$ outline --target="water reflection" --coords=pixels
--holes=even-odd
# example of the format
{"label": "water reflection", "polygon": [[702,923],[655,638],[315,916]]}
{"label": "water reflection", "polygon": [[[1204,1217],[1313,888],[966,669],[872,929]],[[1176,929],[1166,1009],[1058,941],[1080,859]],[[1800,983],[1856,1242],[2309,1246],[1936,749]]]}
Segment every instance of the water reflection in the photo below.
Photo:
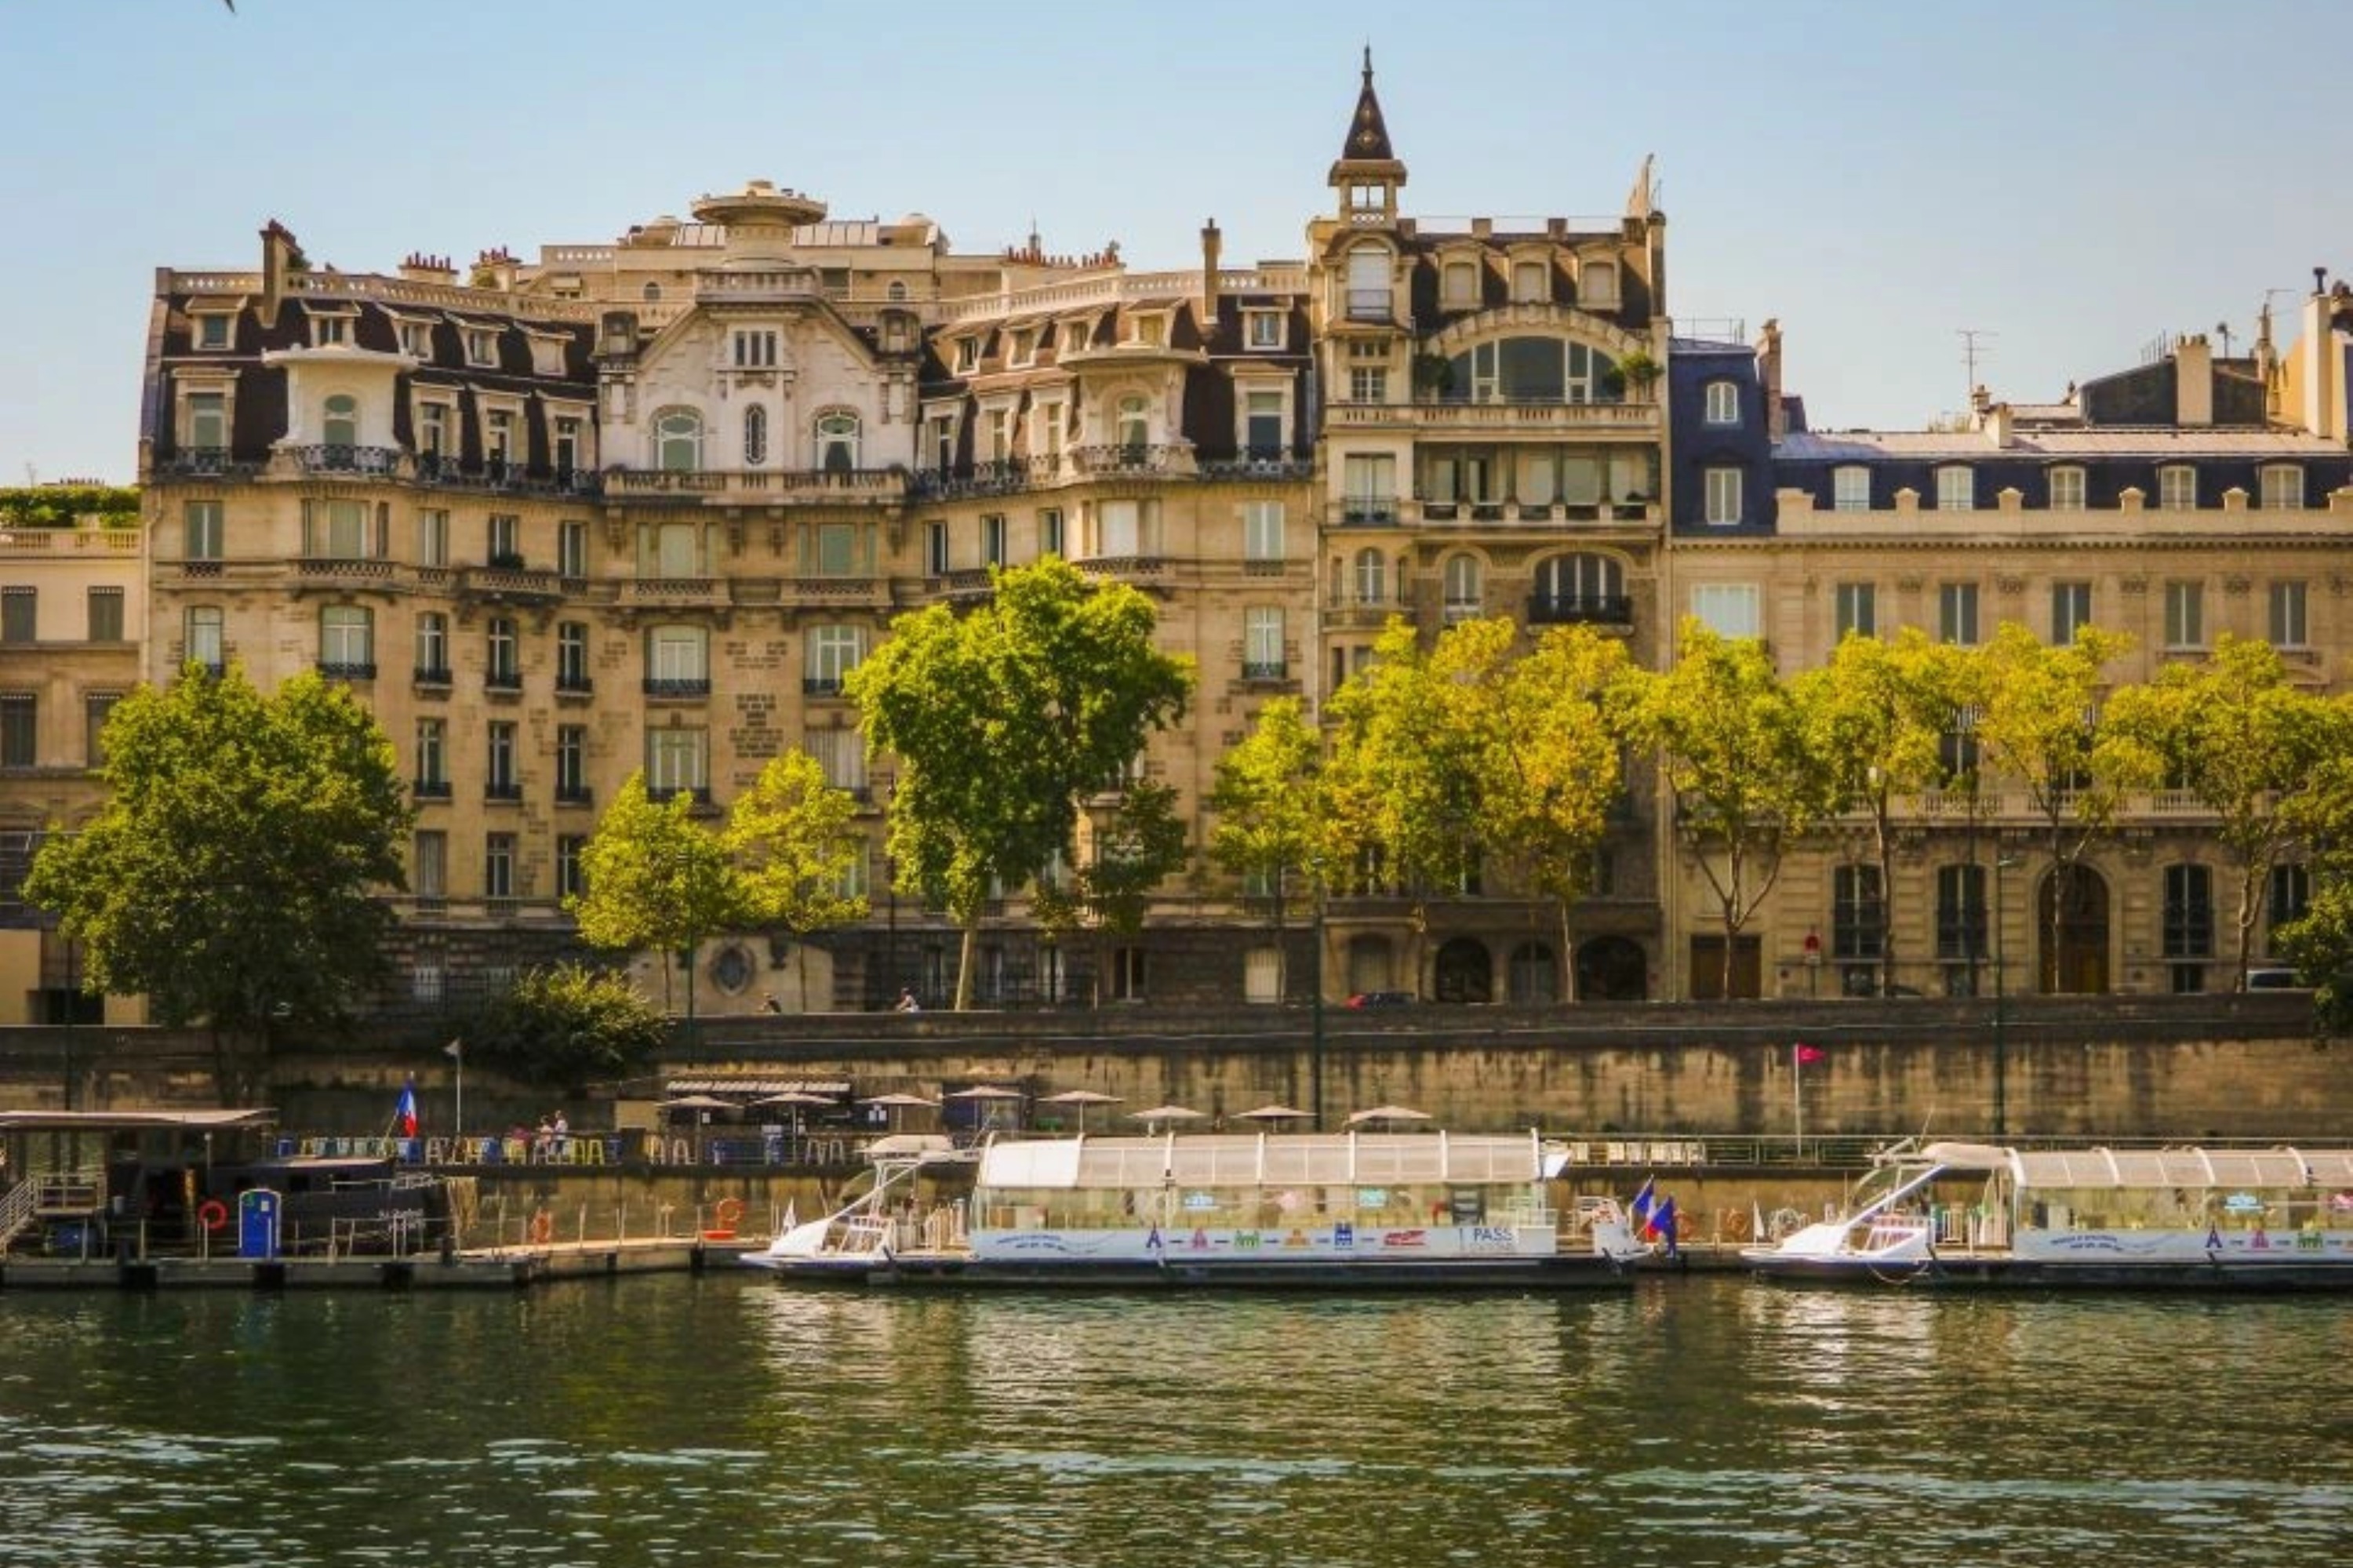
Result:
{"label": "water reflection", "polygon": [[731,1279],[630,1281],[516,1297],[0,1297],[0,1532],[11,1564],[551,1563],[2040,1563],[2067,1560],[2274,1563],[2327,1558],[2353,1513],[2345,1467],[2353,1330],[2341,1303],[1942,1298],[1910,1292],[1810,1292],[1697,1280],[1648,1283],[1629,1297],[1370,1298],[826,1295]]}

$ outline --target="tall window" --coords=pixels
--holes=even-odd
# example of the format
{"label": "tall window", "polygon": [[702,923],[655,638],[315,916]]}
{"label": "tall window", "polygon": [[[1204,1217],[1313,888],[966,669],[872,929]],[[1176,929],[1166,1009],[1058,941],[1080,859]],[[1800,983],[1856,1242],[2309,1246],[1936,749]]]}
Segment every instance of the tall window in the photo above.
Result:
{"label": "tall window", "polygon": [[773,329],[738,328],[733,335],[733,363],[736,369],[763,369],[775,367],[777,362],[777,334]]}
{"label": "tall window", "polygon": [[517,726],[512,721],[492,721],[487,726],[485,781],[488,798],[493,800],[516,799],[520,793],[517,771]]}
{"label": "tall window", "polygon": [[810,694],[839,694],[848,675],[862,659],[863,635],[860,628],[844,625],[820,625],[808,629],[805,691]]}
{"label": "tall window", "polygon": [[304,505],[304,555],[315,558],[351,560],[368,558],[374,555],[369,505],[358,500],[307,501]]}
{"label": "tall window", "polygon": [[985,566],[1002,567],[1008,564],[1008,526],[1006,515],[999,514],[990,514],[982,515],[980,525],[982,562]]}
{"label": "tall window", "polygon": [[1396,520],[1396,458],[1389,454],[1347,454],[1344,459],[1345,518],[1350,522],[1382,522]]}
{"label": "tall window", "polygon": [[803,744],[811,758],[818,762],[827,785],[863,797],[867,789],[866,758],[862,734],[854,728],[810,730],[805,734]]}
{"label": "tall window", "polygon": [[1841,959],[1874,959],[1883,952],[1883,911],[1879,868],[1872,864],[1850,863],[1834,867],[1831,946],[1833,957]]}
{"label": "tall window", "polygon": [[587,575],[588,525],[584,520],[562,520],[558,525],[558,573],[567,578],[585,578]]}
{"label": "tall window", "polygon": [[745,407],[743,416],[742,439],[743,461],[746,468],[763,466],[767,459],[768,439],[768,416],[765,408],[756,403]]}
{"label": "tall window", "polygon": [[1862,465],[1843,465],[1833,470],[1833,509],[1840,512],[1863,512],[1870,510],[1872,499],[1871,470]]}
{"label": "tall window", "polygon": [[1693,587],[1691,613],[1719,636],[1730,639],[1757,638],[1762,635],[1760,588],[1754,584],[1703,584]]}
{"label": "tall window", "polygon": [[1349,370],[1349,400],[1357,403],[1381,404],[1387,402],[1388,371],[1384,366],[1354,366]]}
{"label": "tall window", "polygon": [[225,396],[218,393],[192,393],[185,399],[189,450],[198,457],[215,457],[226,451],[228,444]]}
{"label": "tall window", "polygon": [[486,538],[486,560],[491,566],[520,568],[523,562],[520,535],[521,518],[518,514],[492,514],[488,517]]}
{"label": "tall window", "polygon": [[483,415],[483,436],[484,456],[493,473],[503,473],[515,453],[515,414],[512,409],[497,408],[485,411]]}
{"label": "tall window", "polygon": [[2078,630],[2092,622],[2092,584],[2080,582],[2060,582],[2051,585],[2052,641],[2055,646],[2072,643]]}
{"label": "tall window", "polygon": [[1442,569],[1443,603],[1441,615],[1448,623],[1478,618],[1483,611],[1483,576],[1480,558],[1465,553],[1450,556]]}
{"label": "tall window", "polygon": [[1284,446],[1283,395],[1279,391],[1251,390],[1246,396],[1244,440],[1246,456],[1262,461],[1281,458]]}
{"label": "tall window", "polygon": [[2307,584],[2301,581],[2274,581],[2269,588],[2269,641],[2278,649],[2301,649],[2308,646]]}
{"label": "tall window", "polygon": [[414,836],[411,882],[416,895],[421,903],[436,902],[447,896],[447,835],[442,830],[420,830]]}
{"label": "tall window", "polygon": [[1936,501],[1938,510],[1973,510],[1975,506],[1974,493],[1974,471],[1965,466],[1948,465],[1936,470]]}
{"label": "tall window", "polygon": [[1345,264],[1346,315],[1353,320],[1388,321],[1391,313],[1391,260],[1387,250],[1367,245],[1348,252]]}
{"label": "tall window", "polygon": [[701,469],[702,422],[699,414],[691,409],[672,408],[657,415],[654,423],[658,468],[673,471],[690,471]]}
{"label": "tall window", "polygon": [[2197,470],[2190,465],[2168,465],[2158,470],[2158,503],[2161,508],[2168,510],[2193,510],[2198,504]]}
{"label": "tall window", "polygon": [[2211,869],[2203,865],[2184,863],[2166,867],[2164,874],[2164,900],[2161,936],[2163,956],[2172,962],[2172,989],[2177,991],[2197,991],[2204,989],[2204,963],[2182,961],[2211,959],[2213,951],[2213,912]]}
{"label": "tall window", "polygon": [[944,577],[951,570],[950,539],[947,524],[944,522],[936,521],[925,524],[924,545],[924,567],[926,576]]}
{"label": "tall window", "polygon": [[860,467],[860,428],[858,416],[848,412],[833,412],[819,416],[815,426],[817,469],[828,472],[849,472]]}
{"label": "tall window", "polygon": [[576,417],[559,417],[553,421],[552,461],[554,472],[559,479],[568,478],[582,466],[582,420]]}
{"label": "tall window", "polygon": [[2268,877],[2266,909],[2269,927],[2274,935],[2282,926],[2304,918],[2308,912],[2310,897],[2310,874],[2307,866],[2299,863],[2286,863],[2274,865]]}
{"label": "tall window", "polygon": [[1515,302],[1546,302],[1549,300],[1548,269],[1545,262],[1535,260],[1524,260],[1514,264],[1513,270],[1513,298]]}
{"label": "tall window", "polygon": [[219,501],[192,501],[185,503],[184,514],[184,556],[185,559],[209,561],[221,559],[224,550],[223,505]]}
{"label": "tall window", "polygon": [[1124,448],[1140,449],[1148,444],[1149,433],[1148,406],[1145,397],[1133,395],[1120,398],[1117,405],[1115,419],[1117,443]]}
{"label": "tall window", "polygon": [[420,612],[416,619],[415,672],[417,680],[447,682],[449,674],[448,619],[443,611]]}
{"label": "tall window", "polygon": [[586,726],[569,723],[556,726],[554,751],[554,795],[558,802],[579,802],[586,800]]}
{"label": "tall window", "polygon": [[1738,387],[1734,381],[1718,379],[1708,382],[1704,389],[1704,421],[1706,425],[1724,427],[1737,426],[1740,422]]}
{"label": "tall window", "polygon": [[706,630],[699,626],[668,625],[652,628],[648,634],[648,660],[650,695],[698,695],[709,691]]}
{"label": "tall window", "polygon": [[37,590],[30,587],[8,587],[0,590],[0,643],[32,643],[37,638]]}
{"label": "tall window", "polygon": [[517,622],[510,618],[491,618],[486,631],[486,678],[489,684],[499,687],[520,686],[520,647]]}
{"label": "tall window", "polygon": [[506,900],[515,896],[514,867],[516,844],[515,835],[510,832],[491,832],[485,838],[483,896],[491,900]]}
{"label": "tall window", "polygon": [[1978,584],[1949,581],[1939,586],[1939,637],[1942,641],[1959,646],[1975,646],[1979,641],[1978,604]]}
{"label": "tall window", "polygon": [[450,424],[452,411],[447,404],[425,401],[417,406],[417,446],[420,455],[431,459],[439,459],[448,450]]}
{"label": "tall window", "polygon": [[1615,557],[1595,554],[1576,554],[1551,557],[1538,564],[1534,577],[1535,613],[1539,619],[1612,618],[1622,614],[1626,603],[1623,567]]}
{"label": "tall window", "polygon": [[2085,470],[2076,466],[2059,466],[2048,471],[2049,509],[2055,511],[2083,511],[2085,506]]}
{"label": "tall window", "polygon": [[90,693],[85,695],[86,765],[93,770],[105,766],[104,729],[114,707],[121,699],[120,693]]}
{"label": "tall window", "polygon": [[124,639],[124,592],[120,587],[90,588],[87,594],[88,640],[93,641],[119,641]]}
{"label": "tall window", "polygon": [[701,791],[706,788],[707,733],[700,728],[672,727],[649,730],[647,736],[649,790],[658,798],[666,798],[681,790]]}
{"label": "tall window", "polygon": [[560,622],[557,628],[557,666],[555,677],[556,690],[565,692],[586,692],[593,688],[589,674],[589,628],[585,622]]}
{"label": "tall window", "polygon": [[322,440],[331,447],[351,448],[358,445],[359,414],[357,399],[350,395],[339,394],[325,398],[322,410]]}
{"label": "tall window", "polygon": [[417,564],[428,567],[446,567],[448,563],[449,513],[444,509],[424,509],[419,512],[417,521]]}
{"label": "tall window", "polygon": [[414,779],[418,795],[445,794],[448,776],[446,721],[438,716],[419,718],[416,726],[416,764]]}
{"label": "tall window", "polygon": [[844,522],[807,524],[802,533],[805,568],[813,575],[832,577],[861,577],[867,575],[867,566],[860,548],[863,537],[860,525]]}
{"label": "tall window", "polygon": [[185,660],[218,673],[225,665],[225,644],[223,610],[217,606],[193,606],[186,609],[184,623]]}
{"label": "tall window", "polygon": [[1743,522],[1743,472],[1739,468],[1708,467],[1704,471],[1705,495],[1705,522],[1712,525],[1735,525]]}
{"label": "tall window", "polygon": [[585,894],[586,885],[582,862],[588,837],[579,834],[558,834],[555,839],[554,867],[557,896],[563,900],[576,899]]}
{"label": "tall window", "polygon": [[1847,582],[1836,585],[1834,592],[1835,607],[1835,638],[1841,640],[1850,635],[1874,638],[1877,634],[1875,612],[1875,584]]}
{"label": "tall window", "polygon": [[1280,562],[1285,556],[1285,509],[1281,501],[1253,501],[1242,504],[1245,560],[1261,562]]}
{"label": "tall window", "polygon": [[2264,465],[2259,471],[2259,505],[2265,510],[2297,509],[2304,505],[2305,472],[2301,466],[2294,464]]}
{"label": "tall window", "polygon": [[[1978,962],[1989,955],[1985,865],[1966,863],[1941,866],[1937,873],[1936,938],[1938,959]],[[1968,987],[1947,987],[1959,994],[1969,994]]]}
{"label": "tall window", "polygon": [[0,694],[0,768],[30,768],[38,764],[37,736],[37,700],[34,694],[26,693]]}
{"label": "tall window", "polygon": [[1358,605],[1371,607],[1385,604],[1387,598],[1387,558],[1381,550],[1368,547],[1357,552],[1354,559],[1352,576],[1355,602]]}
{"label": "tall window", "polygon": [[320,612],[320,664],[324,674],[352,679],[372,678],[375,673],[372,641],[372,611],[364,607],[326,606]]}
{"label": "tall window", "polygon": [[[1058,507],[1039,510],[1037,516],[1039,555],[1061,556],[1066,554],[1064,514]],[[1276,508],[1279,522],[1280,503],[1272,503]]]}
{"label": "tall window", "polygon": [[681,522],[660,524],[648,535],[641,535],[641,546],[648,549],[639,565],[642,576],[649,566],[650,575],[668,579],[700,577],[705,569],[704,537],[699,524]]}
{"label": "tall window", "polygon": [[2169,649],[2196,649],[2205,645],[2202,609],[2202,584],[2195,581],[2169,581],[2165,584],[2165,646]]}
{"label": "tall window", "polygon": [[1245,609],[1245,642],[1243,673],[1245,679],[1277,680],[1285,674],[1283,611],[1280,606],[1250,606]]}
{"label": "tall window", "polygon": [[1474,306],[1480,302],[1477,265],[1469,260],[1449,260],[1444,266],[1441,276],[1441,300],[1447,306],[1460,308]]}

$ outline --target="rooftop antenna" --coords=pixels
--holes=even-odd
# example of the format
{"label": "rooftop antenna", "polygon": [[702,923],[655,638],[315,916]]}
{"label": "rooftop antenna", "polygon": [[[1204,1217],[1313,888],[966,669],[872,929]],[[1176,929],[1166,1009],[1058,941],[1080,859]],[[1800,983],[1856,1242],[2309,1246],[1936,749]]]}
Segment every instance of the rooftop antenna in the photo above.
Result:
{"label": "rooftop antenna", "polygon": [[2226,320],[2216,323],[2215,332],[2221,341],[2222,348],[2222,358],[2227,359],[2231,357],[2232,331]]}
{"label": "rooftop antenna", "polygon": [[1957,334],[1963,339],[1966,373],[1965,401],[1973,406],[1978,382],[1977,367],[1980,357],[1990,357],[1990,346],[1981,348],[1978,340],[1994,338],[1999,335],[1998,332],[1987,329],[1956,329]]}

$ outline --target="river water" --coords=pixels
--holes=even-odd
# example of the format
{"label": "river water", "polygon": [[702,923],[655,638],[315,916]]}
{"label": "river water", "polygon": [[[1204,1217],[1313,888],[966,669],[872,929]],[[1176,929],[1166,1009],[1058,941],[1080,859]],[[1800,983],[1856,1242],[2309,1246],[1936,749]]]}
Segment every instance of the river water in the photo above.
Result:
{"label": "river water", "polygon": [[1359,1298],[808,1293],[733,1275],[558,1286],[526,1294],[0,1294],[0,1563],[25,1565],[572,1564],[1622,1564],[2327,1563],[2353,1555],[2353,1304],[2330,1300],[1936,1298],[1919,1292],[1815,1293],[1725,1278],[1650,1279],[1630,1294]]}

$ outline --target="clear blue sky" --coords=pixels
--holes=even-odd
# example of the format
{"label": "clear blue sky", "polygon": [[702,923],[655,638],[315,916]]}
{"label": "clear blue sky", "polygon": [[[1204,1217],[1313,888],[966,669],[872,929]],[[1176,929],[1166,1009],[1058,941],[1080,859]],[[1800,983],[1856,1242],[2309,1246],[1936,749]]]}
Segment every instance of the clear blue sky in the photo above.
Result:
{"label": "clear blue sky", "polygon": [[1619,211],[1641,155],[1656,153],[1676,314],[1783,322],[1788,376],[1818,427],[1913,427],[1964,403],[1959,327],[1992,332],[1980,379],[2012,399],[2055,398],[2069,380],[2129,366],[2156,334],[2229,324],[2242,349],[2266,288],[2308,289],[2311,266],[2353,269],[2343,177],[2353,161],[2343,46],[2348,7],[2332,0],[1978,0],[1973,4],[1549,4],[1493,0],[1311,5],[1275,0],[849,5],[718,0],[240,0],[235,16],[218,0],[0,0],[0,278],[13,319],[0,352],[0,478],[132,475],[141,359],[153,266],[254,265],[261,224],[281,218],[321,264],[388,271],[404,254],[601,241],[703,193],[763,176],[817,194],[841,217],[929,212],[961,248],[997,248],[1038,224],[1050,249],[1089,250],[1115,237],[1133,265],[1192,265],[1203,218],[1219,219],[1229,263],[1299,255],[1356,94],[1358,50],[1369,40],[1414,213],[1576,216]]}

